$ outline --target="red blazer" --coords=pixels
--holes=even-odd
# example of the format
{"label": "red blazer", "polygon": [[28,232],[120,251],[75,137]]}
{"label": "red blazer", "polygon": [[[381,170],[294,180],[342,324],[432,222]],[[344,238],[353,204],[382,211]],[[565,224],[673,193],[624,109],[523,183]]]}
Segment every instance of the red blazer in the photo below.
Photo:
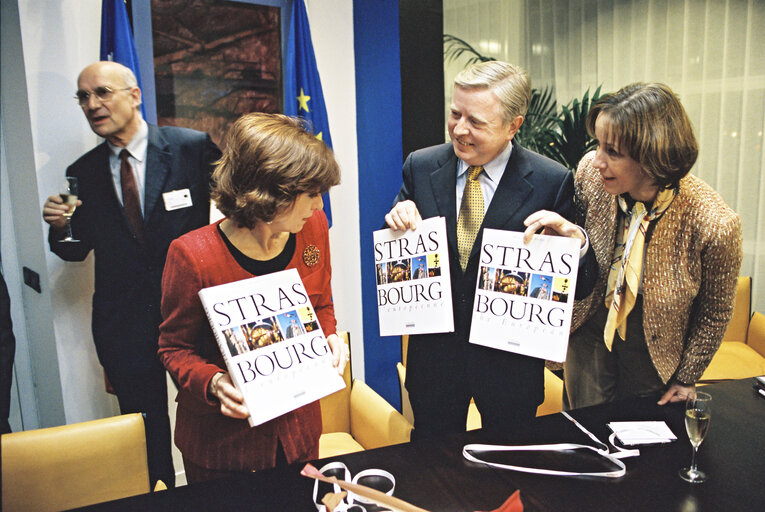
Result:
{"label": "red blazer", "polygon": [[[318,441],[322,427],[319,402],[314,402],[252,429],[246,421],[222,416],[218,402],[209,400],[206,390],[213,375],[225,369],[225,365],[197,293],[203,288],[253,277],[236,262],[226,246],[215,223],[193,231],[175,240],[170,246],[162,280],[162,314],[164,321],[160,326],[159,357],[179,386],[175,434],[175,442],[185,457],[205,468],[248,471],[271,467],[275,464],[277,441],[282,443],[288,462],[318,458]],[[297,268],[325,335],[334,334],[336,329],[330,282],[331,271],[327,220],[322,211],[317,211],[296,236],[296,251],[287,268]],[[318,254],[318,262],[309,257]]]}

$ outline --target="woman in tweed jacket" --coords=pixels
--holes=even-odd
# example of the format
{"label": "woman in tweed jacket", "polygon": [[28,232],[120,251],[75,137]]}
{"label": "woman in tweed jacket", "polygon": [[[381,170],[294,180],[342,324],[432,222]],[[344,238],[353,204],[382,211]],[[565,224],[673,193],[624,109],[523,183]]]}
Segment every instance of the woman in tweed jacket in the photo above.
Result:
{"label": "woman in tweed jacket", "polygon": [[566,397],[570,408],[584,407],[628,396],[658,394],[660,404],[683,400],[695,391],[695,385],[719,346],[732,313],[736,282],[742,260],[742,238],[740,218],[707,183],[689,173],[699,151],[690,121],[675,94],[664,84],[632,84],[598,101],[589,112],[587,131],[599,141],[599,148],[583,157],[575,177],[578,222],[585,227],[601,268],[593,294],[576,304],[565,370]]}

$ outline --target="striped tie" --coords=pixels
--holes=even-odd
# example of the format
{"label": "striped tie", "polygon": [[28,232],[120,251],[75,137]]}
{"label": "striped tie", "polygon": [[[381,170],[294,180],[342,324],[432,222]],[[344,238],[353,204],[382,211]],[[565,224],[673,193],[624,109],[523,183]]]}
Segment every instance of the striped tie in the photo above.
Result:
{"label": "striped tie", "polygon": [[464,272],[467,265],[469,257],[477,235],[484,218],[484,200],[478,177],[483,170],[483,166],[471,166],[468,170],[468,174],[460,208],[457,226],[457,240],[461,266]]}

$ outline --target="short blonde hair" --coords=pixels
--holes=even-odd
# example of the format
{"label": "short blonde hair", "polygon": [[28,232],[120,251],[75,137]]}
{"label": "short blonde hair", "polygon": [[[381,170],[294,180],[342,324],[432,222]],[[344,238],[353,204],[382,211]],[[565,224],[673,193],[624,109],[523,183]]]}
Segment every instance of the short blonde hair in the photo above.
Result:
{"label": "short blonde hair", "polygon": [[688,174],[698,157],[698,144],[690,121],[684,108],[675,94],[667,85],[659,83],[634,83],[624,87],[615,93],[602,97],[590,109],[587,120],[587,132],[595,138],[595,124],[598,117],[602,114],[608,122],[611,131],[618,144],[619,149],[638,162],[660,188],[664,189],[676,187],[681,179]]}
{"label": "short blonde hair", "polygon": [[229,131],[227,145],[213,173],[213,187],[210,196],[222,214],[239,225],[251,229],[257,222],[269,222],[282,210],[292,205],[299,195],[306,193],[323,193],[340,182],[340,171],[331,149],[309,132],[305,121],[279,114],[251,113],[242,116],[234,123]]}
{"label": "short blonde hair", "polygon": [[511,122],[518,116],[525,116],[528,109],[531,97],[531,83],[527,72],[521,67],[501,61],[488,61],[474,64],[461,71],[454,79],[454,85],[466,89],[492,89],[502,106],[504,122]]}

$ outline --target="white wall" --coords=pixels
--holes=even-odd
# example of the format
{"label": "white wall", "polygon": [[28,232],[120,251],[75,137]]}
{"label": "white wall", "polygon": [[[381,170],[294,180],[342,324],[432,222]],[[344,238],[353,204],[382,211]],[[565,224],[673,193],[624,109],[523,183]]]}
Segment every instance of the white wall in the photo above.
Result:
{"label": "white wall", "polygon": [[[34,150],[35,170],[38,184],[39,196],[28,199],[41,206],[47,196],[56,193],[66,166],[98,142],[73,99],[78,71],[98,58],[100,31],[100,0],[19,0],[19,6]],[[354,363],[357,377],[361,377],[363,355],[359,274],[357,166],[355,126],[355,86],[353,53],[352,0],[306,0],[317,60],[321,76],[336,155],[343,171],[342,184],[331,191],[334,225],[331,231],[334,294],[339,327],[354,333]],[[45,249],[50,290],[43,290],[51,298],[66,420],[70,423],[112,415],[118,411],[116,400],[103,391],[103,376],[93,346],[90,328],[90,311],[93,282],[92,257],[82,263],[66,263]],[[15,242],[4,238],[2,244]]]}
{"label": "white wall", "polygon": [[[11,314],[16,346],[14,367],[17,369],[12,383],[9,421],[12,431],[24,430],[25,425],[21,413],[22,408],[27,411],[28,417],[26,422],[29,428],[37,428],[39,424],[33,382],[28,377],[32,371],[26,323],[22,301],[15,299],[23,296],[21,267],[16,249],[15,229],[12,222],[5,222],[6,219],[13,219],[13,206],[6,158],[8,147],[0,130],[0,193],[0,231],[2,238],[2,267],[3,277],[6,282],[11,300]],[[25,378],[19,380],[19,368],[22,374]]]}
{"label": "white wall", "polygon": [[[34,2],[20,1],[19,6],[36,169],[39,193],[37,198],[29,198],[41,206],[47,196],[57,193],[66,167],[80,155],[99,143],[73,98],[77,75],[82,68],[99,58],[100,18],[100,0],[40,0]],[[104,392],[103,378],[93,345],[90,328],[90,310],[93,285],[92,257],[81,263],[66,263],[45,249],[50,290],[45,290],[53,304],[53,317],[65,414],[67,424],[111,415],[118,411],[115,399]],[[41,222],[47,235],[47,226],[39,216]]]}
{"label": "white wall", "polygon": [[334,150],[342,171],[341,184],[330,191],[333,220],[333,226],[330,231],[333,274],[332,279],[338,329],[350,331],[352,344],[352,365],[354,377],[364,380],[362,312],[361,295],[357,141],[356,136],[356,109],[353,25],[353,0],[305,0],[328,115]]}

